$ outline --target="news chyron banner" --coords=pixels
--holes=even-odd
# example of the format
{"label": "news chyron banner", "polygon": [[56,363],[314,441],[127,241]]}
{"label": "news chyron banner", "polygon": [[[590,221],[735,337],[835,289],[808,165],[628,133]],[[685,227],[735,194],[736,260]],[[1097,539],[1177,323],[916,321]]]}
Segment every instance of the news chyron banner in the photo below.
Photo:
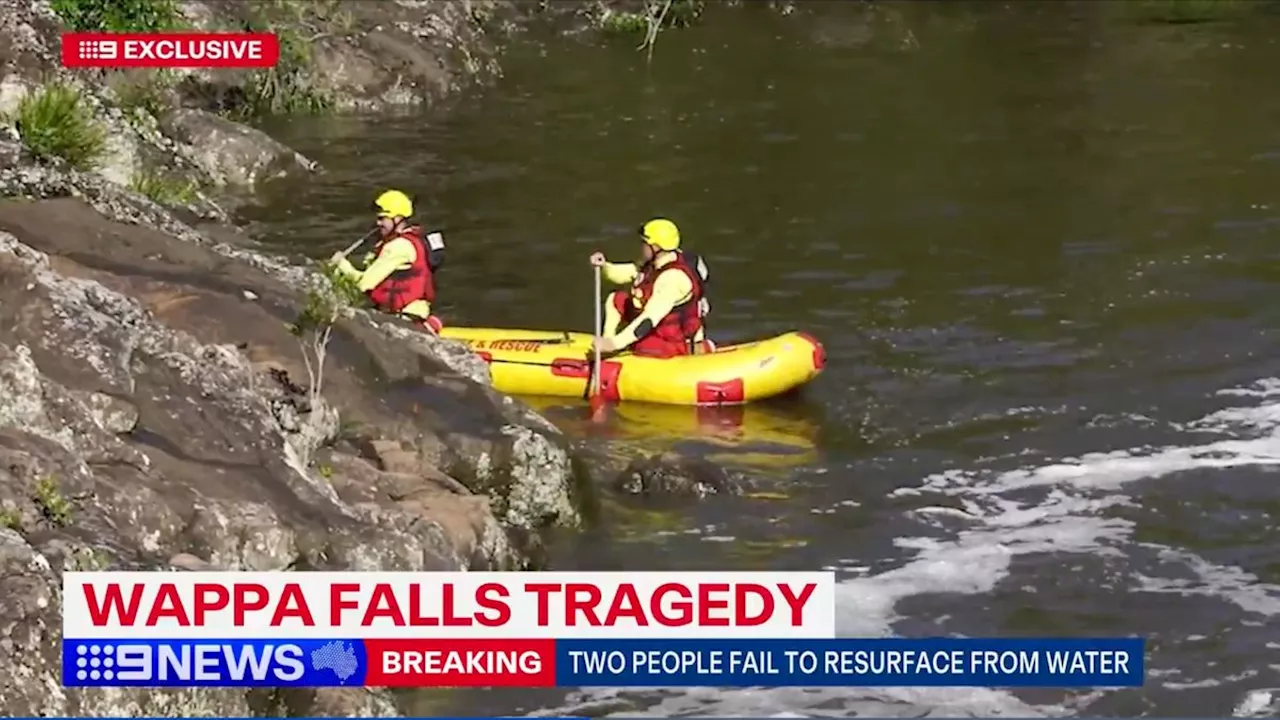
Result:
{"label": "news chyron banner", "polygon": [[140,33],[68,32],[61,35],[61,59],[63,67],[74,68],[267,68],[275,66],[279,60],[280,46],[278,37],[270,33],[205,32]]}
{"label": "news chyron banner", "polygon": [[857,639],[836,637],[836,583],[831,572],[433,573],[280,572],[276,573],[69,572],[63,575],[63,681],[66,686],[299,687],[340,686],[394,687],[771,686],[1139,686],[1144,678],[1143,640],[1136,638],[1070,639]]}

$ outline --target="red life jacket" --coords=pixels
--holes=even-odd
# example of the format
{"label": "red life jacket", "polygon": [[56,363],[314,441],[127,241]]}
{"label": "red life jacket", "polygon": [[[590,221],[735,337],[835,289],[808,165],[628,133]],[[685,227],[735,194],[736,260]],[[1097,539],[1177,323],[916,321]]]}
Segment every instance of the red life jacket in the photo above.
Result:
{"label": "red life jacket", "polygon": [[664,272],[673,271],[683,272],[693,285],[689,299],[677,306],[657,323],[651,331],[637,341],[635,348],[637,352],[653,352],[670,355],[692,354],[695,348],[696,337],[703,328],[703,319],[699,307],[704,291],[703,279],[690,264],[683,253],[676,251],[676,259],[658,268],[648,267],[636,278],[631,293],[631,302],[627,304],[622,316],[623,325],[632,322],[640,313],[651,297],[658,277]]}
{"label": "red life jacket", "polygon": [[415,257],[410,267],[395,271],[381,283],[368,292],[369,298],[379,310],[389,313],[398,313],[414,301],[421,300],[434,304],[435,294],[433,275],[428,259],[428,252],[420,227],[414,226],[378,243],[374,252],[380,255],[386,243],[398,238],[406,239],[414,245]]}

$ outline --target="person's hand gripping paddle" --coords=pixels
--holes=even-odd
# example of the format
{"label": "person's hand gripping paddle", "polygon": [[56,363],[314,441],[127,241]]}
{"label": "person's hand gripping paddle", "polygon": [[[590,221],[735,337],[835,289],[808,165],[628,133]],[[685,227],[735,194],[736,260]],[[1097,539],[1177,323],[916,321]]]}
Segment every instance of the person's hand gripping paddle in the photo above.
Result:
{"label": "person's hand gripping paddle", "polygon": [[349,255],[374,236],[379,229],[375,227],[368,232],[363,236],[352,243],[343,250],[333,254],[330,259],[330,264],[336,265],[343,259],[347,258]]}

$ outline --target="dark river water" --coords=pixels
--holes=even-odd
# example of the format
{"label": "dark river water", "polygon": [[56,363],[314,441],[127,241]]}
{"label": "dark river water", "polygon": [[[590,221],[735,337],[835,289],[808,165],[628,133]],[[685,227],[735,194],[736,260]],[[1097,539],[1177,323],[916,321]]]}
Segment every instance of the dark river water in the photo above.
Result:
{"label": "dark river water", "polygon": [[611,509],[606,527],[565,541],[555,562],[566,569],[829,568],[839,573],[838,622],[844,635],[1141,635],[1149,638],[1149,682],[1141,689],[1077,691],[970,689],[827,689],[433,693],[420,696],[417,710],[441,713],[843,716],[1276,715],[1280,710],[1280,114],[1280,18],[1191,25],[1135,23],[1118,3],[861,4],[831,2],[783,16],[760,8],[711,12],[699,27],[662,34],[649,64],[630,38],[555,39],[512,49],[503,82],[431,117],[295,121],[278,132],[329,171],[305,183],[272,188],[266,207],[250,213],[272,244],[319,259],[365,230],[370,199],[387,186],[413,192],[428,223],[444,229],[451,253],[441,279],[445,322],[461,325],[590,329],[593,298],[587,254],[599,248],[622,260],[636,253],[635,227],[655,214],[671,217],[714,268],[713,335],[723,342],[802,328],[825,341],[829,366],[801,399],[710,422],[684,410],[618,409],[603,432],[586,429],[579,406],[546,411],[583,442],[708,454],[744,468],[757,494],[669,508]]}

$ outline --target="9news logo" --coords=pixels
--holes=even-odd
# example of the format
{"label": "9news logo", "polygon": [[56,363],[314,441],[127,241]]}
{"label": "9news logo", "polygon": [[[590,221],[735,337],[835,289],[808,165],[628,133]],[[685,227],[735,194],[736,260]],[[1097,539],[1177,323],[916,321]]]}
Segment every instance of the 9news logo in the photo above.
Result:
{"label": "9news logo", "polygon": [[123,642],[112,640],[63,640],[63,685],[68,686],[132,686],[136,687],[189,686],[217,687],[270,685],[275,686],[331,685],[340,686],[359,682],[364,661],[352,642],[320,641],[280,642],[248,640],[216,641],[166,640]]}
{"label": "9news logo", "polygon": [[151,647],[146,645],[90,645],[80,644],[76,650],[76,679],[80,681],[133,682],[149,680],[152,675]]}

